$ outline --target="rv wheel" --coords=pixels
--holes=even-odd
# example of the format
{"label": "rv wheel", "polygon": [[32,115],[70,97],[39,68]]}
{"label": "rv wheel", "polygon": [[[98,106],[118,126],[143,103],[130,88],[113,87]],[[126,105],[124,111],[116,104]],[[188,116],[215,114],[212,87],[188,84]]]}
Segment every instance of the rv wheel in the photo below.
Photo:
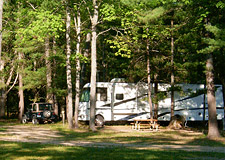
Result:
{"label": "rv wheel", "polygon": [[99,127],[103,127],[104,125],[104,120],[103,116],[99,115],[96,115],[95,120],[95,125]]}

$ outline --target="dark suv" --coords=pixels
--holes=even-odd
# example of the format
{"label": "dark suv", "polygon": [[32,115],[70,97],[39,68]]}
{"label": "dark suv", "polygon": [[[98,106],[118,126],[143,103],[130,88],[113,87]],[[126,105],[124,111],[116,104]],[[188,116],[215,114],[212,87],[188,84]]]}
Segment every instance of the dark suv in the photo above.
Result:
{"label": "dark suv", "polygon": [[30,109],[23,115],[22,122],[23,123],[31,122],[31,120],[33,124],[37,124],[47,122],[56,122],[58,119],[57,114],[56,116],[53,110],[52,104],[48,103],[33,103],[32,106],[32,108]]}

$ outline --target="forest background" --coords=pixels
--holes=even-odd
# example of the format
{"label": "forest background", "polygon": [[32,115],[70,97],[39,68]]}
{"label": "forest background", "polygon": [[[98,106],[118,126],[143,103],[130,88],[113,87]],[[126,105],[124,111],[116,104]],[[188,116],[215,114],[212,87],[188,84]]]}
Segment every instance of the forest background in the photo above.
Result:
{"label": "forest background", "polygon": [[[224,72],[225,65],[224,61],[225,57],[224,47],[225,43],[225,2],[218,0],[143,0],[95,0],[91,1],[85,0],[0,0],[0,42],[1,46],[0,55],[0,117],[10,116],[15,112],[21,121],[25,106],[29,106],[31,102],[42,101],[54,103],[57,115],[63,105],[68,107],[68,122],[70,128],[77,127],[77,119],[80,90],[85,83],[91,82],[91,115],[94,119],[96,81],[102,81],[107,82],[116,77],[124,77],[129,82],[136,82],[143,81],[149,83],[171,83],[171,92],[173,92],[175,83],[196,83],[207,84],[208,94],[214,95],[214,83],[225,85]],[[94,131],[94,123],[89,127]],[[76,119],[73,125],[73,115]],[[157,94],[153,101],[157,101]],[[208,113],[215,113],[215,109]]]}

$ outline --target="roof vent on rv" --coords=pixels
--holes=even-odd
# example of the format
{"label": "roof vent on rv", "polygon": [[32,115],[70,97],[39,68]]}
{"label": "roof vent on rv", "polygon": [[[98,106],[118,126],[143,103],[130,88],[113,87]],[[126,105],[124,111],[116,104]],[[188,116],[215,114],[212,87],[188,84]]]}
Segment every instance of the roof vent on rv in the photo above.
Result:
{"label": "roof vent on rv", "polygon": [[113,83],[125,83],[125,78],[114,78],[110,81]]}

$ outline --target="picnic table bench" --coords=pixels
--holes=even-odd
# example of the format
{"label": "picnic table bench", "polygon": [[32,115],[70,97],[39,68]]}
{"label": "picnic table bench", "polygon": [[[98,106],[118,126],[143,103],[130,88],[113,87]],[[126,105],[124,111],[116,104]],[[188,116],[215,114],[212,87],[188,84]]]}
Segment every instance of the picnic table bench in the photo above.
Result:
{"label": "picnic table bench", "polygon": [[140,132],[141,128],[147,128],[151,130],[156,129],[157,132],[159,128],[159,124],[156,122],[159,120],[155,119],[134,119],[134,122],[133,123],[129,123],[131,124],[131,128],[137,130],[139,130]]}

